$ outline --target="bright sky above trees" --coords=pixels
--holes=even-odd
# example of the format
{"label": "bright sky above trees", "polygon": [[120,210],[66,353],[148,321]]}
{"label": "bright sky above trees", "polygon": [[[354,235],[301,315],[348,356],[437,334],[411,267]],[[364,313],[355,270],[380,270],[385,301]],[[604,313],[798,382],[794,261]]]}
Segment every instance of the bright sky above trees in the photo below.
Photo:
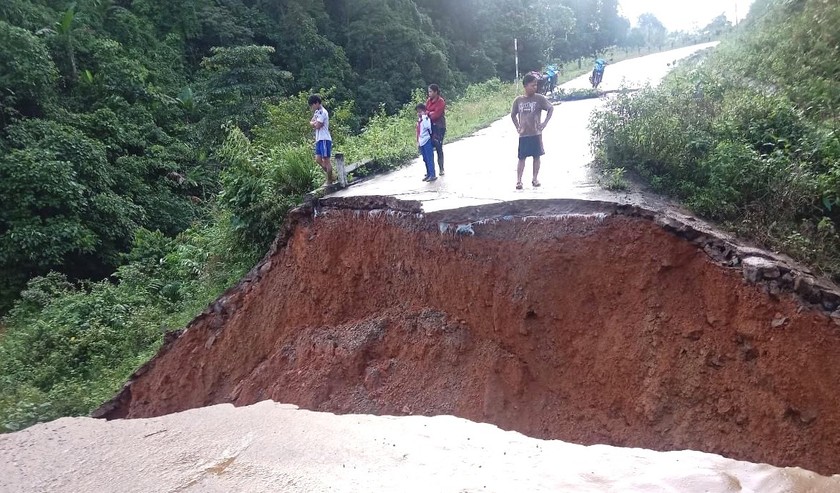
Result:
{"label": "bright sky above trees", "polygon": [[705,26],[715,17],[724,12],[733,24],[736,20],[736,11],[738,21],[742,20],[746,15],[753,0],[620,0],[619,5],[625,15],[634,25],[640,15],[647,12],[654,14],[670,31],[685,30],[689,31]]}

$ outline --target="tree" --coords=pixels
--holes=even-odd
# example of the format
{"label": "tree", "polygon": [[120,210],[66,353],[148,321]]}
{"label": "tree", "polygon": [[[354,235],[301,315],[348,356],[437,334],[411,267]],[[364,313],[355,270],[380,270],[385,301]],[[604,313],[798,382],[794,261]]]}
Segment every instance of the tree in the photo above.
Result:
{"label": "tree", "polygon": [[631,48],[635,48],[639,49],[644,46],[646,42],[645,35],[641,28],[637,27],[632,27],[629,32],[626,39],[626,45]]}
{"label": "tree", "polygon": [[40,33],[50,34],[55,35],[58,41],[58,47],[64,51],[65,77],[65,85],[73,85],[78,79],[78,71],[76,62],[74,42],[75,23],[76,15],[75,4],[71,4],[65,11],[61,13],[60,19],[54,23],[52,28],[48,27],[41,30]]}
{"label": "tree", "polygon": [[[280,14],[276,35],[271,39],[277,44],[276,63],[295,75],[292,85],[292,91],[310,91],[325,88],[334,88],[339,97],[350,99],[350,88],[354,79],[354,74],[343,48],[337,45],[319,32],[319,22],[298,3],[290,5]],[[320,23],[330,25],[327,20]]]}
{"label": "tree", "polygon": [[209,138],[216,139],[222,136],[221,125],[229,121],[246,131],[259,121],[263,110],[263,104],[266,99],[285,95],[286,87],[292,76],[289,72],[281,70],[270,62],[270,56],[275,51],[273,47],[248,45],[232,47],[216,47],[211,50],[212,55],[204,59],[201,64],[203,81],[200,100],[206,108],[205,129]]}
{"label": "tree", "polygon": [[620,43],[626,34],[629,22],[618,14],[618,0],[561,0],[562,4],[570,8],[573,13],[575,21],[574,27],[566,42],[559,45],[554,55],[562,59],[572,59],[584,56],[591,56],[609,47]]}
{"label": "tree", "polygon": [[[134,230],[142,216],[142,210],[125,198],[115,193],[113,189],[117,184],[107,162],[105,147],[73,128],[46,120],[32,119],[11,125],[8,130],[11,150],[0,158],[0,196],[3,202],[0,211],[0,270],[10,280],[25,281],[28,277],[43,274],[53,269],[66,270],[76,277],[99,276],[111,272],[118,262],[118,254],[130,244]],[[5,286],[6,290],[20,289],[22,285]]]}
{"label": "tree", "polygon": [[54,85],[59,75],[44,43],[26,30],[0,21],[0,44],[3,48],[0,52],[0,132],[4,129],[9,119],[15,116],[40,116],[43,112],[43,105],[54,96]]}
{"label": "tree", "polygon": [[346,51],[349,60],[360,78],[357,99],[358,107],[369,114],[377,110],[379,101],[384,102],[387,111],[394,111],[404,102],[410,100],[413,91],[434,82],[450,88],[453,76],[444,42],[434,31],[430,18],[418,11],[412,0],[356,0],[348,5],[348,21]]}
{"label": "tree", "polygon": [[717,38],[731,30],[733,26],[724,13],[723,13],[716,17],[700,31],[701,33],[706,36],[713,38]]}
{"label": "tree", "polygon": [[647,46],[661,48],[665,41],[667,34],[667,29],[652,13],[646,13],[639,16],[638,22],[639,28],[643,34]]}

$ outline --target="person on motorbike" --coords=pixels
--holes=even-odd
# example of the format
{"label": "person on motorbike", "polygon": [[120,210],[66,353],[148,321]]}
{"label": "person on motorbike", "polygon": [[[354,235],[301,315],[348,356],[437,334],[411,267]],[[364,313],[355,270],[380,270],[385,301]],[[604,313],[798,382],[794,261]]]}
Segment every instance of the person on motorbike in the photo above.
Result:
{"label": "person on motorbike", "polygon": [[546,80],[547,78],[546,87],[546,93],[553,93],[555,88],[557,84],[558,75],[556,66],[552,65],[548,65],[546,68]]}
{"label": "person on motorbike", "polygon": [[608,63],[607,61],[601,58],[597,58],[595,61],[594,68],[592,74],[589,79],[591,84],[592,84],[593,88],[597,88],[600,84],[603,78],[605,68]]}

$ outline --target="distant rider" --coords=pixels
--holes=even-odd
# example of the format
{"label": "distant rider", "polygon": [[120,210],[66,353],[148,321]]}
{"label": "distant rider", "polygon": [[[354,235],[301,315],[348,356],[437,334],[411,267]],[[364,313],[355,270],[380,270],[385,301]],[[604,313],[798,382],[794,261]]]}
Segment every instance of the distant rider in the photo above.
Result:
{"label": "distant rider", "polygon": [[557,68],[553,65],[549,65],[546,69],[546,75],[547,79],[546,86],[547,86],[546,93],[553,93],[555,88],[557,84],[557,77],[558,79]]}
{"label": "distant rider", "polygon": [[594,67],[590,81],[594,87],[598,88],[597,87],[602,81],[605,68],[608,62],[598,57],[595,61]]}

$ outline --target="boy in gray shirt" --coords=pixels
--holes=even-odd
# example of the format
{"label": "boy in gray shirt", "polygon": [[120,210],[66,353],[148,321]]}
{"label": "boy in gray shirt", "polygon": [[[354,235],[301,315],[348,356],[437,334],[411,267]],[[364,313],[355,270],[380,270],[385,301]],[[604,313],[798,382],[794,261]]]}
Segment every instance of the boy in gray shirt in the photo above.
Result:
{"label": "boy in gray shirt", "polygon": [[[553,115],[553,107],[546,97],[537,93],[537,77],[529,73],[524,77],[523,81],[525,96],[519,96],[514,100],[511,111],[511,118],[519,133],[519,145],[516,189],[523,189],[522,179],[526,157],[533,157],[533,171],[532,186],[539,187],[538,175],[540,167],[540,158],[544,153],[541,133]],[[542,110],[547,112],[545,120],[541,121]]]}

